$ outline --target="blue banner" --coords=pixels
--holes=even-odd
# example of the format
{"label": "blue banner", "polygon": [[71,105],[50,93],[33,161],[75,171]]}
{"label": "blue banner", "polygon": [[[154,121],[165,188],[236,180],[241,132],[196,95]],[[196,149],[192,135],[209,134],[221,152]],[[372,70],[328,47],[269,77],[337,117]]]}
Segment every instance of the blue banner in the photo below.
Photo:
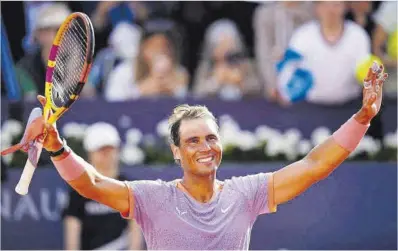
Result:
{"label": "blue banner", "polygon": [[[260,216],[253,227],[250,249],[256,250],[261,249],[304,249],[308,250],[325,249],[362,249],[395,250],[397,246],[397,172],[396,163],[348,162],[343,164],[331,176],[315,185],[302,195],[288,203],[279,206],[277,213]],[[63,242],[62,227],[60,212],[67,199],[67,185],[58,175],[54,168],[50,166],[37,169],[27,196],[21,196],[13,192],[21,173],[21,169],[12,169],[9,173],[9,179],[2,184],[1,203],[2,225],[1,224],[2,249],[41,249],[62,249]],[[181,171],[178,167],[162,166],[152,167],[142,166],[134,168],[122,167],[123,172],[133,179],[157,179],[170,180],[181,177]],[[276,170],[284,166],[284,163],[240,164],[224,163],[221,167],[217,178],[221,180],[232,177]]]}
{"label": "blue banner", "polygon": [[[157,125],[160,121],[167,118],[171,113],[174,107],[182,103],[206,105],[213,112],[216,117],[227,114],[233,117],[241,127],[242,130],[247,130],[254,131],[258,125],[266,125],[270,127],[284,131],[291,128],[296,128],[301,131],[303,137],[309,138],[312,132],[317,128],[323,126],[333,131],[337,129],[356,112],[361,108],[361,101],[352,102],[343,106],[323,106],[304,103],[297,103],[290,107],[282,107],[274,103],[269,102],[263,99],[254,99],[248,100],[227,102],[214,99],[196,99],[190,98],[181,100],[170,98],[157,98],[155,99],[142,99],[133,101],[109,103],[101,99],[82,99],[75,103],[71,108],[57,123],[58,128],[62,128],[66,123],[73,122],[91,124],[100,121],[108,122],[116,126],[122,135],[131,127],[137,128],[144,133],[155,133]],[[384,99],[381,117],[383,124],[383,128],[385,132],[395,132],[397,128],[397,100],[392,100]],[[4,98],[2,101],[1,116],[2,121],[7,120],[8,104]],[[39,105],[39,102],[25,104],[24,115],[26,122],[32,108]]]}

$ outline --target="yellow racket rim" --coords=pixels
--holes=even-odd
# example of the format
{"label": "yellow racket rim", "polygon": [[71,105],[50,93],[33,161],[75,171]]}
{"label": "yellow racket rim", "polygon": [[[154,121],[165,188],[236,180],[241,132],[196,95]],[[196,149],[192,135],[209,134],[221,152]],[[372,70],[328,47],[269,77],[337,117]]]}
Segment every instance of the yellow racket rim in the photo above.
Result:
{"label": "yellow racket rim", "polygon": [[[53,85],[52,80],[52,71],[47,77],[46,73],[45,92],[46,102],[43,113],[44,119],[47,123],[52,124],[61,117],[64,112],[69,109],[66,107],[59,107],[53,102],[52,97],[52,89]],[[53,41],[53,46],[52,46],[47,64],[47,69],[51,71],[55,69],[56,63],[56,57],[59,46],[68,27],[71,21],[78,16],[88,19],[87,15],[79,12],[75,12],[68,16],[58,30],[56,35]],[[86,69],[84,76],[83,82],[87,81],[88,74],[87,74],[90,70],[91,64],[87,66],[85,62],[85,66],[89,69]],[[78,99],[79,95],[73,94],[70,96],[70,100],[74,100]]]}

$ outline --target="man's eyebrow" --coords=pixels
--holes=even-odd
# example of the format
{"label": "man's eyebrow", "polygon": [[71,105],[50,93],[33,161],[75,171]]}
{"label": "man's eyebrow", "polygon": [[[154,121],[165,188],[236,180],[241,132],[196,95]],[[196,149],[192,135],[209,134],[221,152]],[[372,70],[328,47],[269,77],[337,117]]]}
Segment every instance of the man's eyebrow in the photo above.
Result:
{"label": "man's eyebrow", "polygon": [[218,138],[218,136],[216,134],[212,133],[209,134],[205,137],[213,136]]}

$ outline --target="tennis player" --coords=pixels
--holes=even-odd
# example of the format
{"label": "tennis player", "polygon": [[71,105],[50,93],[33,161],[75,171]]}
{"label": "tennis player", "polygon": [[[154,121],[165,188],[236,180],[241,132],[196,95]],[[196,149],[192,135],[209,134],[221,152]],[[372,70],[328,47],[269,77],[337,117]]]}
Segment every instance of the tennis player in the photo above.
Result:
{"label": "tennis player", "polygon": [[[123,217],[135,219],[141,227],[149,249],[166,249],[205,250],[210,249],[227,250],[248,250],[252,226],[259,215],[276,212],[278,205],[285,203],[306,191],[309,187],[331,174],[349,155],[357,146],[367,130],[373,117],[379,112],[382,98],[382,87],[387,76],[377,64],[375,64],[376,72],[369,70],[368,79],[364,83],[363,104],[359,111],[345,123],[324,142],[317,146],[302,159],[277,171],[232,178],[222,181],[216,179],[216,174],[222,159],[222,148],[216,120],[207,107],[183,105],[176,107],[169,119],[170,129],[170,145],[175,159],[184,173],[181,179],[170,181],[155,180],[131,181],[121,181],[103,176],[96,169],[73,152],[60,137],[55,126],[47,126],[49,133],[44,142],[44,147],[52,156],[52,161],[62,178],[81,195],[109,206],[120,212]],[[39,100],[43,106],[46,99],[40,95]]]}

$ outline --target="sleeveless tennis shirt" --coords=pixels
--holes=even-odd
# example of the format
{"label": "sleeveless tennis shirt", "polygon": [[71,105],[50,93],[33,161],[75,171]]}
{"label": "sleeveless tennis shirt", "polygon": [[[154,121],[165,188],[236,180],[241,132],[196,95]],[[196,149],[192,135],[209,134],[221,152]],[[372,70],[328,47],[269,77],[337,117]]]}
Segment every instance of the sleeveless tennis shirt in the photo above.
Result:
{"label": "sleeveless tennis shirt", "polygon": [[223,250],[248,250],[251,230],[258,215],[277,211],[273,196],[273,178],[272,173],[261,173],[240,177],[233,177],[224,181],[222,190],[215,193],[210,201],[206,203],[201,203],[195,200],[188,194],[177,188],[178,180],[166,182],[161,180],[151,181],[132,181],[126,182],[130,192],[130,196],[134,196],[134,211],[130,205],[129,215],[122,215],[126,218],[134,218],[141,227],[149,250],[170,250],[208,250],[212,249]]}

